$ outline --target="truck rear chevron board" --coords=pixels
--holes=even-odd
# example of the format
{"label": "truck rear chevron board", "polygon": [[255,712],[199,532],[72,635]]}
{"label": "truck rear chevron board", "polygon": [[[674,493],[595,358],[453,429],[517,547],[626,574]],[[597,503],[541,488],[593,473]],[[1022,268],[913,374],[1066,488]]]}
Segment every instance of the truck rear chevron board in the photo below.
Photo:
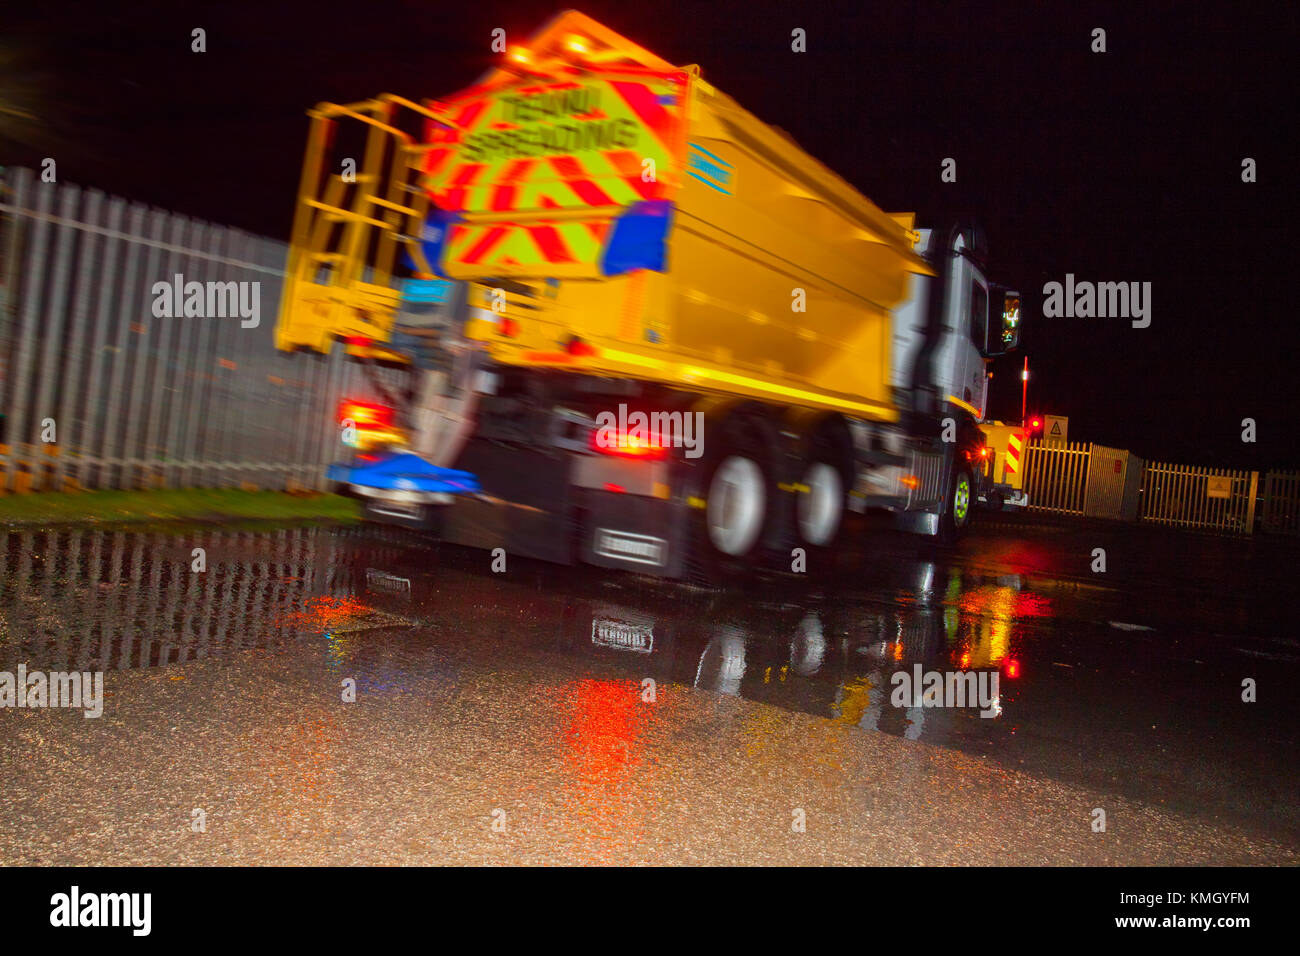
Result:
{"label": "truck rear chevron board", "polygon": [[451,225],[442,244],[426,244],[426,255],[436,271],[452,277],[471,276],[490,268],[518,273],[531,267],[563,267],[567,276],[597,276],[610,231],[620,216],[635,213],[638,203],[665,199],[672,193],[670,174],[681,153],[682,112],[688,96],[689,75],[675,71],[663,74],[531,82],[493,92],[472,90],[446,103],[455,118],[447,125],[430,124],[431,143],[421,183]]}

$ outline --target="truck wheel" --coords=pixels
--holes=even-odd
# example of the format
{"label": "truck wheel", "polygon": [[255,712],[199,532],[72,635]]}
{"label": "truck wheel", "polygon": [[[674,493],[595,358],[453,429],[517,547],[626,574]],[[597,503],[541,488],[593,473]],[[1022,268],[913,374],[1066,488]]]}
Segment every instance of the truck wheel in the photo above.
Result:
{"label": "truck wheel", "polygon": [[762,446],[755,437],[737,432],[721,439],[717,455],[712,457],[700,486],[704,498],[703,507],[694,509],[687,576],[693,583],[715,585],[749,570],[756,561],[775,501],[771,471]]}
{"label": "truck wheel", "polygon": [[970,472],[964,468],[957,468],[954,473],[944,510],[940,518],[940,539],[943,544],[953,544],[968,525],[974,500],[973,485]]}
{"label": "truck wheel", "polygon": [[820,574],[832,567],[845,524],[849,494],[852,488],[855,474],[852,438],[843,420],[834,417],[821,422],[806,443],[805,461],[799,483],[802,487],[794,497],[793,531],[796,543],[806,551],[809,571],[815,567]]}
{"label": "truck wheel", "polygon": [[804,476],[802,483],[808,490],[799,495],[796,506],[797,522],[800,540],[805,544],[819,549],[831,547],[838,536],[843,523],[846,491],[843,478],[838,468],[826,460],[816,460],[811,463]]}
{"label": "truck wheel", "polygon": [[744,558],[752,553],[763,529],[767,506],[766,480],[761,467],[757,461],[741,455],[729,455],[720,462],[710,479],[705,511],[710,542],[717,551],[729,558]]}

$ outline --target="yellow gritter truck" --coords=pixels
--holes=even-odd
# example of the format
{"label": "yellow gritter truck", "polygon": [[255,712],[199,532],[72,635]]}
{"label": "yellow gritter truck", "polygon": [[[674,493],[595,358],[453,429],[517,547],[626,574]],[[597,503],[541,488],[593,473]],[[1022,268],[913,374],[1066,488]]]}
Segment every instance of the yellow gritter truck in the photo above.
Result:
{"label": "yellow gritter truck", "polygon": [[848,510],[887,509],[911,531],[950,537],[966,523],[984,477],[978,460],[987,389],[986,359],[1017,347],[1019,312],[1003,305],[1017,295],[987,281],[979,231],[964,225],[919,230],[913,214],[886,214],[791,140],[706,82],[697,66],[676,67],[578,12],[561,14],[466,90],[420,103],[394,96],[314,108],[276,339],[280,348],[325,351],[338,345],[369,366],[408,369],[409,379],[376,441],[354,419],[341,422],[344,440],[359,453],[330,474],[365,501],[367,517],[434,530],[450,540],[558,561],[584,562],[663,575],[714,578],[766,562],[789,568],[794,548],[811,557],[836,545]]}

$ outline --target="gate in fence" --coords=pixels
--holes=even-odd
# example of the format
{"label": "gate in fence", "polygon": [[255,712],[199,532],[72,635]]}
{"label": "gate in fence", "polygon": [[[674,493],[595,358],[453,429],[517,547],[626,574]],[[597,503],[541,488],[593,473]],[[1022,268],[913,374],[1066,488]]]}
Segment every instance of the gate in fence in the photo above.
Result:
{"label": "gate in fence", "polygon": [[1089,463],[1089,443],[1072,443],[1048,446],[1035,439],[1025,449],[1025,485],[1031,509],[1061,514],[1083,515]]}
{"label": "gate in fence", "polygon": [[[376,398],[360,367],[336,348],[329,357],[285,354],[274,348],[273,335],[286,255],[286,244],[69,185],[44,183],[29,169],[8,169],[0,177],[0,364],[0,493],[28,489],[252,486],[278,488],[290,485],[324,488],[324,466],[340,451],[336,412],[341,396]],[[399,373],[384,369],[379,380],[395,386]]]}

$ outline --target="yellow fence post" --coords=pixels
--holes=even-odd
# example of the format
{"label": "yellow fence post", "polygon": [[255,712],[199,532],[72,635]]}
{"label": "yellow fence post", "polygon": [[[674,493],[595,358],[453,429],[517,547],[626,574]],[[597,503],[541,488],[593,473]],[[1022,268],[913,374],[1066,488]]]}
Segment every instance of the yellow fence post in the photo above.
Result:
{"label": "yellow fence post", "polygon": [[1253,533],[1254,522],[1255,518],[1256,498],[1258,483],[1258,471],[1251,471],[1250,476],[1247,508],[1246,527],[1246,533]]}

